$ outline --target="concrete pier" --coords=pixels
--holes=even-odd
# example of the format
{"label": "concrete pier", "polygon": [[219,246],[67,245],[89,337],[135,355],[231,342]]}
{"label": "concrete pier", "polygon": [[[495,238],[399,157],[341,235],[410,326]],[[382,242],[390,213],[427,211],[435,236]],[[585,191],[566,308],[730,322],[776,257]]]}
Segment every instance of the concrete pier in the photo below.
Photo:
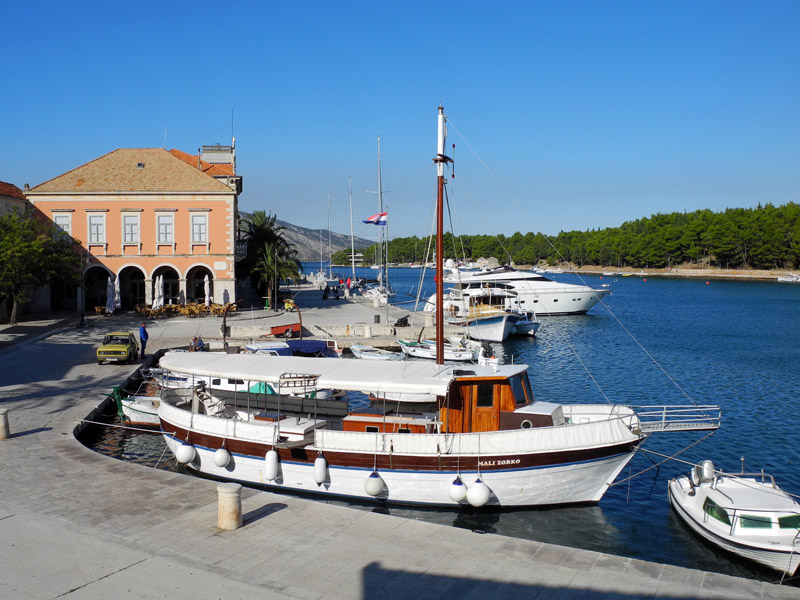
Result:
{"label": "concrete pier", "polygon": [[[3,551],[0,598],[163,598],[290,599],[525,598],[721,598],[800,598],[800,589],[537,542],[490,535],[334,505],[310,499],[242,488],[241,495],[242,526],[230,531],[218,527],[218,482],[115,460],[87,449],[74,438],[84,419],[98,417],[108,393],[132,372],[136,365],[96,365],[94,350],[106,331],[135,328],[139,319],[129,316],[98,318],[94,329],[76,329],[66,324],[26,325],[29,331],[21,337],[12,328],[0,327],[0,407],[14,410],[13,434],[0,445],[0,535]],[[149,351],[186,345],[193,334],[218,344],[220,319],[174,318],[149,323]],[[326,307],[304,306],[298,296],[304,328],[328,331],[337,326],[375,325],[375,309],[355,302],[329,300]],[[234,329],[298,315],[269,315],[263,311],[241,311],[227,323]],[[381,326],[391,322],[382,315]]]}

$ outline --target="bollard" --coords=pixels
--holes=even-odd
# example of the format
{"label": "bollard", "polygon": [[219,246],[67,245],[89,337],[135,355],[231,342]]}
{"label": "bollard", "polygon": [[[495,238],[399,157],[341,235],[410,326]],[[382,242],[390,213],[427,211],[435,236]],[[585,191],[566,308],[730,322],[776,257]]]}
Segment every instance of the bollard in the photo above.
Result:
{"label": "bollard", "polygon": [[430,313],[426,313],[425,316],[425,327],[432,327],[434,324],[434,315]]}
{"label": "bollard", "polygon": [[376,309],[380,308],[380,302],[379,298],[374,298],[373,301],[373,308],[377,308]]}
{"label": "bollard", "polygon": [[375,324],[379,324],[380,322],[380,315],[374,315],[374,322]]}
{"label": "bollard", "polygon": [[10,438],[10,434],[8,416],[8,409],[0,409],[0,440],[4,440]]}
{"label": "bollard", "polygon": [[242,485],[235,483],[222,483],[217,486],[218,494],[218,528],[225,530],[234,530],[242,526],[243,520],[241,502],[241,493]]}
{"label": "bollard", "polygon": [[364,329],[364,338],[368,338],[367,339],[372,337],[372,330],[370,326],[365,324]]}

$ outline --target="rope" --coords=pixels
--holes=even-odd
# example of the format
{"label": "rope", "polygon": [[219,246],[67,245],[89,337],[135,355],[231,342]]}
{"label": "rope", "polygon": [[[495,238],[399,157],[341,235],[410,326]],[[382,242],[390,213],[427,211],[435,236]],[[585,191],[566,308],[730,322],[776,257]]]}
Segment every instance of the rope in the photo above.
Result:
{"label": "rope", "polygon": [[[666,458],[662,462],[655,463],[651,466],[641,471],[622,480],[614,482],[608,486],[612,487],[628,481],[653,469],[658,467],[669,460],[675,460],[675,457],[679,455],[703,441],[715,433],[714,430],[702,438],[670,456],[662,455],[652,451],[649,451],[643,448],[638,449],[643,452],[655,454]],[[694,463],[686,463],[690,465]]]}
{"label": "rope", "polygon": [[160,430],[133,427],[108,423],[94,421],[83,419],[79,419],[78,422],[103,426],[122,429],[132,431],[136,431],[161,434]]}

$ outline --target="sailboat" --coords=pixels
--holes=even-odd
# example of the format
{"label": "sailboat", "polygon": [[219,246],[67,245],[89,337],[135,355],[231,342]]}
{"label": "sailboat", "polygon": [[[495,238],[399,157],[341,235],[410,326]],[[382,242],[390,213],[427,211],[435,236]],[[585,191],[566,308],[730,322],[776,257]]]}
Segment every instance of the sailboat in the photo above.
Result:
{"label": "sailboat", "polygon": [[390,298],[396,294],[389,283],[388,274],[388,237],[386,233],[388,225],[388,211],[384,211],[382,195],[382,175],[381,166],[380,135],[377,138],[377,155],[378,185],[377,193],[378,197],[378,212],[375,217],[385,217],[374,222],[381,227],[381,236],[379,242],[379,263],[371,268],[377,268],[379,271],[377,278],[378,283],[367,287],[362,294],[366,297],[375,300],[377,299],[380,304],[388,304]]}
{"label": "sailboat", "polygon": [[[656,432],[713,430],[720,426],[720,407],[708,406],[638,408],[616,404],[558,403],[534,399],[525,364],[445,365],[443,349],[442,280],[437,278],[436,361],[369,361],[204,353],[169,353],[160,361],[164,369],[190,377],[224,377],[252,384],[260,381],[273,392],[261,399],[251,393],[246,400],[214,398],[203,386],[165,392],[157,412],[166,444],[179,463],[203,474],[280,491],[300,491],[324,496],[432,506],[527,506],[598,502],[647,437]],[[442,258],[444,168],[452,161],[445,153],[445,114],[440,105],[437,123],[437,258]],[[343,417],[321,418],[306,406],[314,403],[313,389],[338,390],[347,394],[343,402],[358,399]],[[302,413],[283,408],[282,398],[300,395],[306,402]],[[362,408],[365,395],[370,408]]]}

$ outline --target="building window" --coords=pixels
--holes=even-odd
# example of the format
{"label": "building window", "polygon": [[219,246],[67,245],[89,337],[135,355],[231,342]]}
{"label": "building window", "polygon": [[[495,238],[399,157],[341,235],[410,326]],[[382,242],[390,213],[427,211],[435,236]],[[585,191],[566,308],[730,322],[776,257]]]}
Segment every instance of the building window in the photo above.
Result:
{"label": "building window", "polygon": [[123,244],[139,244],[139,214],[123,214],[122,218],[123,230]]}
{"label": "building window", "polygon": [[199,244],[208,242],[208,223],[206,214],[191,214],[191,239],[192,243]]}
{"label": "building window", "polygon": [[157,239],[159,244],[170,244],[174,242],[173,233],[173,214],[159,214],[157,217],[157,225],[158,237]]}
{"label": "building window", "polygon": [[71,214],[56,214],[52,216],[55,225],[60,231],[63,235],[70,236],[71,234]]}
{"label": "building window", "polygon": [[88,226],[89,224],[88,244],[105,244],[105,214],[90,214],[88,218],[89,219]]}

